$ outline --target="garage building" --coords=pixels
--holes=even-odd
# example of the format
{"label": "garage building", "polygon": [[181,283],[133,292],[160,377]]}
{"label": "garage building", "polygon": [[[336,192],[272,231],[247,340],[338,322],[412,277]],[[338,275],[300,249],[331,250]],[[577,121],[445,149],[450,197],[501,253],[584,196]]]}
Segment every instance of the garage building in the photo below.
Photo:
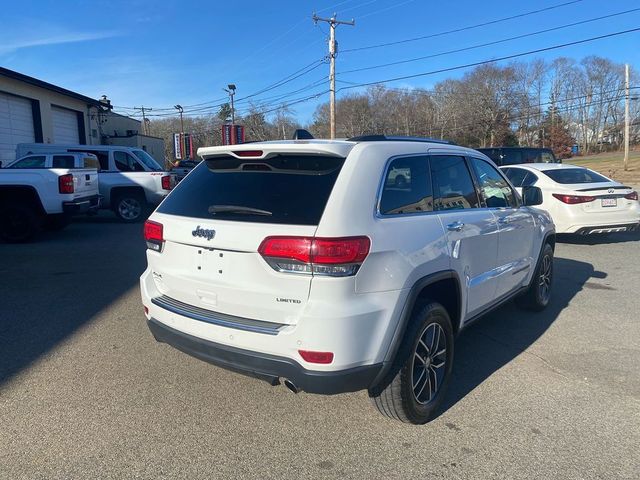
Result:
{"label": "garage building", "polygon": [[138,134],[141,130],[141,122],[135,119],[113,113],[109,101],[105,98],[97,100],[20,73],[0,67],[0,160],[4,163],[15,159],[16,144],[23,143],[87,144],[89,145],[102,144],[132,146],[146,149],[160,164],[164,164],[164,141],[160,138]]}

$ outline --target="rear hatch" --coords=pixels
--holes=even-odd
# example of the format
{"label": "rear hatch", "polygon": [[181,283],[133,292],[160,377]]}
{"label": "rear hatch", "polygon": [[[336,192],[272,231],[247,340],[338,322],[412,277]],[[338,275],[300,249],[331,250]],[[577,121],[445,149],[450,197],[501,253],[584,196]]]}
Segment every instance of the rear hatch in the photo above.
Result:
{"label": "rear hatch", "polygon": [[149,263],[157,289],[166,299],[232,316],[293,325],[307,304],[312,276],[308,274],[290,274],[277,271],[258,252],[265,238],[277,236],[313,237],[334,184],[344,162],[344,156],[334,152],[248,151],[245,144],[245,152],[223,152],[204,156],[205,160],[186,177],[163,202],[150,220],[162,224],[164,245],[160,254],[149,254]]}

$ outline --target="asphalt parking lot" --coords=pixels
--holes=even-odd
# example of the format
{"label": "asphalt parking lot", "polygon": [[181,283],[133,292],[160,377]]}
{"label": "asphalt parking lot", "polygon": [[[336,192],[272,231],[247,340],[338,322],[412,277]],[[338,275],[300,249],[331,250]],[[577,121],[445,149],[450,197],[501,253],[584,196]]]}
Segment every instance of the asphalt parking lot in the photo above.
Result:
{"label": "asphalt parking lot", "polygon": [[465,331],[456,344],[454,375],[442,413],[430,424],[418,427],[394,423],[375,412],[364,392],[328,397],[300,394],[218,369],[154,341],[144,322],[137,281],[146,264],[140,225],[119,225],[109,214],[80,221],[31,245],[0,245],[0,478],[404,478],[490,478],[637,479],[640,471],[640,232],[590,240],[565,238],[557,245],[553,304],[542,314],[523,313],[509,304]]}

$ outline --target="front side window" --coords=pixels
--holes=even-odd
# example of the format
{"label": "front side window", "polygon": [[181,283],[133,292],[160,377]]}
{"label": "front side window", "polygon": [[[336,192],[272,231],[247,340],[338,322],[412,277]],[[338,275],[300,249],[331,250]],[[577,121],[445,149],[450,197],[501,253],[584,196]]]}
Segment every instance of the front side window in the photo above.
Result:
{"label": "front side window", "polygon": [[139,164],[135,158],[126,152],[120,151],[114,151],[114,159],[116,167],[119,171],[125,172],[144,171],[144,168]]}
{"label": "front side window", "polygon": [[541,162],[546,163],[556,163],[556,160],[552,152],[543,150],[541,153]]}
{"label": "front side window", "polygon": [[471,158],[471,163],[475,171],[484,200],[488,208],[497,208],[516,207],[517,204],[513,190],[499,172],[499,171],[487,162],[476,158]]}
{"label": "front side window", "polygon": [[46,156],[32,156],[21,159],[7,168],[21,169],[32,168],[45,168],[46,160]]}
{"label": "front side window", "polygon": [[434,209],[438,211],[477,208],[480,206],[477,194],[469,171],[464,158],[460,156],[455,156],[444,155],[430,157],[430,170],[433,184],[434,204]]}
{"label": "front side window", "polygon": [[385,173],[383,189],[380,200],[380,213],[385,215],[408,214],[433,211],[433,195],[429,173],[429,159],[425,156],[412,157],[396,158],[389,165]]}
{"label": "front side window", "polygon": [[515,187],[521,187],[524,180],[528,172],[526,170],[518,168],[507,168],[502,170],[505,175],[509,180]]}

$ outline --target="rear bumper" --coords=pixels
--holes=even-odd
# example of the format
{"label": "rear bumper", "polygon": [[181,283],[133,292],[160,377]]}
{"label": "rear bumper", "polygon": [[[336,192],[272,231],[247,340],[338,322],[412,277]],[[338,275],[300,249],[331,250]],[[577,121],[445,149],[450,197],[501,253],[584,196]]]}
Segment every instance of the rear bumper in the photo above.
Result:
{"label": "rear bumper", "polygon": [[635,222],[633,223],[629,223],[610,225],[596,225],[578,228],[568,233],[573,233],[579,235],[586,235],[602,233],[627,232],[638,230],[640,227],[640,222]]}
{"label": "rear bumper", "polygon": [[382,364],[367,365],[338,371],[315,371],[306,369],[292,359],[237,348],[216,343],[183,333],[152,318],[147,321],[149,328],[157,341],[166,343],[183,352],[217,366],[243,374],[264,380],[273,385],[278,383],[279,378],[290,380],[300,389],[306,392],[326,395],[357,391],[369,388],[382,367]]}
{"label": "rear bumper", "polygon": [[63,202],[63,212],[67,214],[71,214],[73,215],[85,213],[98,210],[100,206],[101,195],[93,195],[90,196],[79,198],[72,201]]}

